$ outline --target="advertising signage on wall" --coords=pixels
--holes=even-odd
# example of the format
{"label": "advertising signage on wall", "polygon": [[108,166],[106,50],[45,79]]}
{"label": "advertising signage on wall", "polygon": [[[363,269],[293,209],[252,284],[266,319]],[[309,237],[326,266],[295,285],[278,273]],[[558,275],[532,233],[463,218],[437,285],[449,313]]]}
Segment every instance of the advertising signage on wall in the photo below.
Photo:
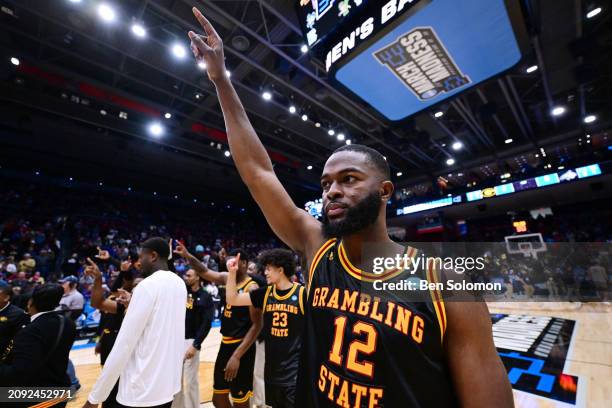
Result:
{"label": "advertising signage on wall", "polygon": [[[601,175],[602,171],[599,164],[592,164],[590,165],[528,179],[503,184],[478,190],[470,191],[465,194],[465,202],[471,202],[499,196],[511,194],[522,191],[530,190],[570,181]],[[449,197],[424,203],[417,204],[396,209],[396,215],[404,215],[452,205],[462,203],[464,198],[460,195]]]}
{"label": "advertising signage on wall", "polygon": [[396,215],[403,215],[423,211],[436,208],[439,208],[452,205],[455,202],[461,202],[461,196],[454,197],[448,197],[441,199],[419,204],[404,207],[396,210]]}
{"label": "advertising signage on wall", "polygon": [[466,193],[466,200],[469,202],[516,192],[554,185],[564,181],[571,181],[594,176],[602,174],[599,164],[592,164],[592,165],[581,167],[571,170],[548,174],[542,176],[500,185],[494,187],[481,190],[477,190]]}
{"label": "advertising signage on wall", "polygon": [[[471,202],[499,196],[507,195],[519,192],[586,178],[600,175],[603,173],[600,164],[593,164],[585,166],[562,171],[541,176],[499,185],[478,190],[467,192],[465,196],[461,195],[450,196],[439,199],[417,204],[402,207],[395,210],[397,216],[411,214],[433,209],[446,207],[465,202]],[[322,198],[305,203],[304,207],[307,212],[317,219],[321,218],[322,214]]]}

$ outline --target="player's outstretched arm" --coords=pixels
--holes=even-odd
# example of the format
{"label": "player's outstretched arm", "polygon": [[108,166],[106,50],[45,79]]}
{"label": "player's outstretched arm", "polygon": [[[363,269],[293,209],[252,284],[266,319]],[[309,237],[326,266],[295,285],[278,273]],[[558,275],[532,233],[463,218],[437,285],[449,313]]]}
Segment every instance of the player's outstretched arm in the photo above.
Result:
{"label": "player's outstretched arm", "polygon": [[445,348],[453,382],[459,401],[459,406],[467,408],[490,407],[510,408],[514,406],[512,391],[505,368],[495,348],[492,336],[492,326],[490,317],[486,304],[482,302],[455,302],[445,302],[448,319],[448,326],[445,336]]}
{"label": "player's outstretched arm", "polygon": [[85,268],[85,275],[93,277],[94,281],[91,294],[91,306],[103,312],[115,314],[117,311],[117,302],[109,299],[104,299],[104,291],[102,285],[102,274],[97,265],[89,258],[87,258],[87,264]]}
{"label": "player's outstretched arm", "polygon": [[205,61],[210,80],[215,84],[224,116],[231,153],[240,175],[263,212],[273,231],[290,247],[297,252],[308,255],[315,250],[322,241],[320,223],[295,205],[275,174],[269,157],[251,124],[235,90],[226,74],[222,40],[211,24],[195,7],[192,11],[204,30],[204,36],[190,31],[191,47],[196,59]]}
{"label": "player's outstretched arm", "polygon": [[188,262],[191,268],[193,268],[196,272],[201,278],[219,285],[224,285],[227,280],[227,272],[218,272],[211,270],[188,251],[186,247],[180,242],[176,241],[177,244],[174,253],[180,256]]}

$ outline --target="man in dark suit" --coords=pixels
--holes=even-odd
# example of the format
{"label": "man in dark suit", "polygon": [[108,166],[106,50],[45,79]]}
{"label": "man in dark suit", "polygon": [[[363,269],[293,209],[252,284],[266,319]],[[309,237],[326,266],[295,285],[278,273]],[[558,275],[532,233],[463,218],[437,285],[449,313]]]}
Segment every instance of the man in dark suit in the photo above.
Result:
{"label": "man in dark suit", "polygon": [[11,286],[4,282],[0,282],[0,363],[7,357],[10,350],[12,348],[13,340],[18,331],[20,330],[29,323],[29,316],[21,309],[11,303],[12,296],[13,292]]}
{"label": "man in dark suit", "polygon": [[[35,289],[28,304],[29,312],[31,316],[31,323],[21,330],[15,337],[13,348],[6,361],[0,363],[0,383],[4,386],[39,387],[70,387],[70,381],[66,372],[68,363],[68,356],[76,335],[76,328],[74,322],[53,310],[58,306],[64,292],[62,287],[57,284],[46,284]],[[53,407],[65,407],[65,401]],[[22,406],[33,405],[28,403]]]}

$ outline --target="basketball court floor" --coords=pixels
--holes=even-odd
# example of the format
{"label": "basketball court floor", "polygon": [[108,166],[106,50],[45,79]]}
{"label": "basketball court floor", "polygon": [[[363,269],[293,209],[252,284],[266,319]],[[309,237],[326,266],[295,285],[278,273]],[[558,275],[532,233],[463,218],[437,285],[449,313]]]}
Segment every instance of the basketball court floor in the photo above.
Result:
{"label": "basketball court floor", "polygon": [[[515,405],[520,408],[585,407],[610,407],[612,388],[610,382],[612,374],[612,306],[604,303],[500,302],[488,304],[494,324],[494,336],[496,344],[508,371],[514,390]],[[68,408],[80,408],[85,400],[100,371],[99,356],[95,356],[93,346],[72,351],[71,356],[82,386],[76,398],[68,404]],[[212,377],[214,362],[221,338],[218,328],[214,328],[203,344],[200,356],[200,392],[202,407],[212,407]]]}

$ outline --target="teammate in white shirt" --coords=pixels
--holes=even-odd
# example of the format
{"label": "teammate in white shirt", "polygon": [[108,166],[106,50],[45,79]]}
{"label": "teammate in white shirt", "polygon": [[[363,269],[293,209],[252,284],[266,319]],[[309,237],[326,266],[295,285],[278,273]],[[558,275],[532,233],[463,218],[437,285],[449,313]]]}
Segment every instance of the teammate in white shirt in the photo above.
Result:
{"label": "teammate in white shirt", "polygon": [[[182,279],[172,272],[168,271],[168,260],[170,253],[169,243],[161,238],[150,238],[142,244],[139,258],[143,279],[135,289],[114,346],[106,361],[102,372],[83,407],[87,408],[96,407],[107,398],[115,383],[119,377],[119,389],[116,399],[119,404],[129,407],[170,407],[175,394],[180,391],[184,349],[185,316],[187,296],[185,285]],[[97,267],[92,261],[88,260],[90,269]]]}

